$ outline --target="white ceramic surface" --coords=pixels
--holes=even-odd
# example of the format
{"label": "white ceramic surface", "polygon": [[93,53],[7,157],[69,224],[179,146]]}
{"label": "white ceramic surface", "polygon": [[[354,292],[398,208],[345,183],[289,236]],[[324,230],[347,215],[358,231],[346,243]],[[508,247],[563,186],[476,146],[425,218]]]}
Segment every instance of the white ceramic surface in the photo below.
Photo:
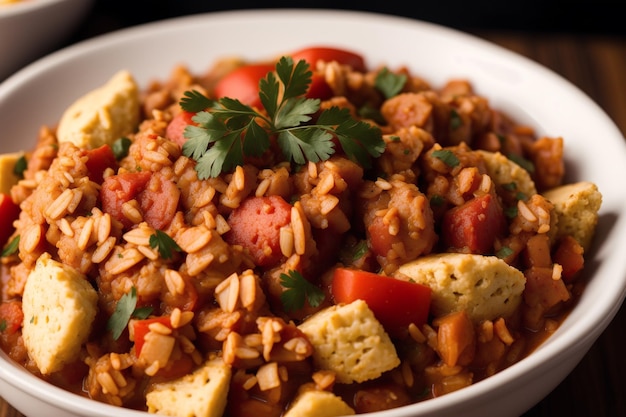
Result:
{"label": "white ceramic surface", "polygon": [[[527,358],[496,375],[462,390],[422,403],[371,415],[378,417],[438,416],[451,417],[518,416],[542,399],[567,376],[589,349],[617,312],[626,294],[626,258],[622,253],[626,240],[626,192],[620,180],[626,177],[626,141],[614,124],[600,108],[579,90],[559,76],[529,60],[480,39],[439,26],[408,19],[364,13],[315,10],[253,10],[191,16],[128,29],[83,42],[39,60],[0,84],[0,152],[16,151],[32,143],[41,124],[54,124],[64,110],[74,99],[107,80],[115,71],[129,69],[143,86],[153,78],[166,78],[175,64],[186,63],[192,71],[203,71],[217,58],[237,54],[250,59],[265,58],[312,44],[326,44],[349,48],[364,54],[370,66],[385,64],[391,67],[406,65],[437,87],[452,76],[469,78],[478,92],[489,98],[492,105],[505,111],[518,120],[531,125],[541,134],[564,137],[568,180],[588,180],[596,183],[604,196],[599,225],[593,250],[587,256],[586,273],[590,280],[580,302],[556,333]],[[0,352],[0,393],[25,415],[109,417],[131,417],[145,414],[104,405],[64,392],[41,381],[7,360],[6,355]]]}
{"label": "white ceramic surface", "polygon": [[49,52],[67,38],[77,26],[80,20],[92,6],[94,0],[23,0],[23,1],[4,5],[0,5],[0,81],[23,66]]}

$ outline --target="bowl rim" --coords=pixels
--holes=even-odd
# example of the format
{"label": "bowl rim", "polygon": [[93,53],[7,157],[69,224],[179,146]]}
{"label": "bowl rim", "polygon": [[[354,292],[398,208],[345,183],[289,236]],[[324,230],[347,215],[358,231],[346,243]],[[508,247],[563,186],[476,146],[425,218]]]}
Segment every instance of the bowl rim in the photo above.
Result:
{"label": "bowl rim", "polygon": [[[121,42],[125,39],[148,36],[155,31],[171,30],[179,24],[203,22],[207,20],[226,18],[281,16],[285,17],[304,13],[321,18],[331,15],[360,18],[372,18],[392,24],[410,25],[440,32],[452,37],[487,48],[506,57],[529,65],[533,71],[538,71],[543,75],[573,91],[580,99],[597,112],[614,134],[625,142],[623,135],[603,110],[576,86],[555,72],[521,55],[471,34],[437,24],[411,18],[357,10],[305,9],[280,8],[276,9],[252,9],[209,12],[166,19],[117,30],[82,41],[41,58],[30,64],[0,83],[0,98],[49,67],[74,58],[87,50]],[[564,342],[573,349],[588,349],[593,341],[603,332],[620,308],[626,295],[626,263],[621,265],[621,290],[608,295],[612,302],[594,314],[593,318],[602,317],[599,321],[591,323],[591,317],[587,326],[573,328],[557,343],[544,343],[531,355],[490,377],[463,389],[441,397],[404,407],[406,413],[398,411],[397,416],[407,416],[418,411],[426,413],[446,408],[446,403],[469,400],[477,394],[494,389],[504,382],[518,378],[527,379],[537,376],[537,372],[526,372],[527,367],[537,369],[537,365],[551,361],[557,361]],[[93,401],[47,383],[24,370],[26,379],[12,380],[11,372],[3,365],[0,369],[0,378],[19,389],[35,391],[44,401],[72,410],[78,404],[81,412],[93,413]],[[103,415],[114,410],[119,415],[147,415],[143,413],[102,404],[105,408]],[[624,218],[619,218],[620,230],[626,230]],[[0,362],[8,360],[4,353],[0,351]],[[367,415],[375,416],[384,414],[374,413]],[[48,0],[55,2],[66,0]]]}

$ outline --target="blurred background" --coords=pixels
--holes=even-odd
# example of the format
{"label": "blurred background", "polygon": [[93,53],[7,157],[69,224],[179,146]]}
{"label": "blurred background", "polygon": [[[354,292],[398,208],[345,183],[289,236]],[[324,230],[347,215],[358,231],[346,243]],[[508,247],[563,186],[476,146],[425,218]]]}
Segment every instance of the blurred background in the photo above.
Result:
{"label": "blurred background", "polygon": [[97,0],[92,13],[97,19],[93,20],[90,27],[81,28],[80,33],[84,35],[97,32],[102,27],[94,26],[93,21],[109,29],[113,23],[120,27],[189,14],[234,9],[257,8],[325,8],[359,10],[383,13],[420,19],[467,31],[484,30],[514,30],[554,33],[559,32],[622,35],[626,34],[626,24],[622,10],[623,1],[619,0],[574,1],[566,2],[551,0],[524,0],[495,2],[491,0],[440,0],[436,1],[404,0],[386,0],[365,6],[364,2],[351,0],[277,0],[269,1],[236,0],[224,1],[194,0],[157,0],[138,2],[131,11],[128,0]]}

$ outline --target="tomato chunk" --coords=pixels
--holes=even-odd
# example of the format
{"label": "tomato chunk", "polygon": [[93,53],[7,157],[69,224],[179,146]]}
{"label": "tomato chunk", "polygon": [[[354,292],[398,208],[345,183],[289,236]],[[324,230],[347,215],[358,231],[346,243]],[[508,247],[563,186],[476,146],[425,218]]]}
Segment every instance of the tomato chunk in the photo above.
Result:
{"label": "tomato chunk", "polygon": [[123,204],[137,197],[149,181],[152,174],[146,171],[141,172],[131,172],[110,176],[104,179],[100,194],[102,202],[103,211],[109,214],[122,223],[125,227],[130,227],[132,223],[123,213],[122,208]]}
{"label": "tomato chunk", "polygon": [[14,231],[13,221],[19,217],[20,209],[18,205],[14,203],[11,197],[7,194],[0,194],[0,218],[2,221],[0,224],[0,247],[5,245]]}
{"label": "tomato chunk", "polygon": [[276,265],[283,257],[280,247],[280,229],[290,223],[292,206],[281,197],[276,195],[264,197],[250,197],[243,201],[239,207],[232,212],[227,221],[232,229],[223,236],[230,245],[236,244],[241,245],[248,250],[254,261],[259,266],[268,267]]}
{"label": "tomato chunk", "polygon": [[420,327],[427,321],[431,300],[431,289],[424,285],[377,274],[376,273],[346,268],[337,268],[334,272],[331,287],[331,291],[336,303],[349,303],[359,299],[364,300],[377,318],[389,333],[393,335],[401,334],[412,323]]}
{"label": "tomato chunk", "polygon": [[274,70],[274,65],[268,64],[249,64],[237,68],[218,81],[214,89],[214,94],[216,98],[226,97],[239,100],[243,104],[258,108],[263,107],[259,95],[259,82],[270,72]]}
{"label": "tomato chunk", "polygon": [[473,198],[462,205],[452,208],[445,213],[442,222],[442,231],[444,243],[450,248],[462,249],[467,248],[471,253],[484,254],[492,252],[495,239],[505,235],[507,228],[507,223],[501,205],[494,196],[488,194],[483,196]]}
{"label": "tomato chunk", "polygon": [[103,173],[108,168],[115,168],[117,165],[117,161],[113,152],[110,146],[105,144],[97,148],[93,149],[87,151],[87,156],[88,158],[86,163],[89,173],[90,180],[97,183],[101,183],[103,180]]}
{"label": "tomato chunk", "polygon": [[572,236],[566,236],[560,240],[553,256],[554,262],[559,264],[563,267],[562,274],[562,279],[567,283],[573,282],[578,272],[584,268],[584,249]]}
{"label": "tomato chunk", "polygon": [[351,66],[355,71],[365,72],[366,68],[364,59],[361,55],[351,51],[339,48],[320,46],[313,46],[294,51],[291,56],[295,64],[300,60],[304,60],[309,63],[312,69],[315,69],[316,63],[320,60],[326,62],[337,61],[339,64]]}
{"label": "tomato chunk", "polygon": [[185,128],[189,125],[197,125],[192,119],[196,113],[186,111],[182,111],[175,116],[174,116],[167,126],[165,136],[167,139],[176,143],[182,147],[187,140],[184,136],[184,132]]}
{"label": "tomato chunk", "polygon": [[0,303],[0,333],[11,335],[21,328],[24,317],[20,301],[8,301],[6,302]]}
{"label": "tomato chunk", "polygon": [[149,325],[155,323],[160,323],[170,328],[172,328],[171,322],[169,316],[161,317],[150,318],[142,320],[134,320],[132,321],[135,346],[135,353],[138,358],[145,342],[145,336],[150,332]]}

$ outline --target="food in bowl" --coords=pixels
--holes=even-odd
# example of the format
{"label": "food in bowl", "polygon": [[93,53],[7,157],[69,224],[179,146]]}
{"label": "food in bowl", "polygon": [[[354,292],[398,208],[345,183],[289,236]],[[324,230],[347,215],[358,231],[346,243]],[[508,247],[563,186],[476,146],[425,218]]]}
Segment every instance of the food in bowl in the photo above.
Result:
{"label": "food in bowl", "polygon": [[529,355],[538,344],[556,330],[585,286],[580,273],[597,224],[602,195],[593,182],[564,183],[563,138],[537,136],[531,127],[520,125],[473,91],[470,80],[452,79],[438,89],[405,68],[369,68],[358,52],[315,45],[261,63],[225,58],[200,75],[178,66],[169,78],[140,89],[130,72],[121,70],[105,85],[84,95],[65,111],[57,126],[43,126],[34,150],[4,156],[2,208],[13,223],[3,222],[4,240],[0,343],[5,353],[34,374],[65,389],[110,404],[169,415],[240,416],[252,414],[298,416],[315,415],[322,408],[330,415],[360,414],[404,406],[459,390],[494,374]]}

